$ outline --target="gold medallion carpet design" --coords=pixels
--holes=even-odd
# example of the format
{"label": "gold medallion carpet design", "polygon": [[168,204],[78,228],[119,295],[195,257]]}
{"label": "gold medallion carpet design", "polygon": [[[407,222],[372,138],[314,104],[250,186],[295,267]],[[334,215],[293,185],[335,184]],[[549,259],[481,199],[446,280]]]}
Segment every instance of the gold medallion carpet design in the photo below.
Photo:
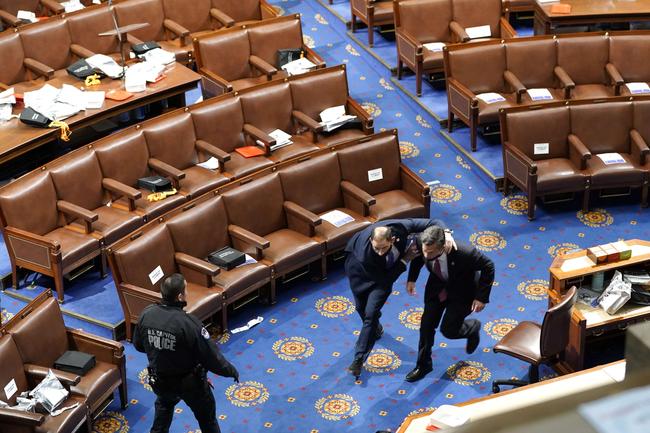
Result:
{"label": "gold medallion carpet design", "polygon": [[336,394],[332,395],[329,395],[316,401],[315,406],[318,413],[325,419],[331,421],[340,421],[357,415],[360,411],[360,407],[358,403],[354,398],[347,394]]}

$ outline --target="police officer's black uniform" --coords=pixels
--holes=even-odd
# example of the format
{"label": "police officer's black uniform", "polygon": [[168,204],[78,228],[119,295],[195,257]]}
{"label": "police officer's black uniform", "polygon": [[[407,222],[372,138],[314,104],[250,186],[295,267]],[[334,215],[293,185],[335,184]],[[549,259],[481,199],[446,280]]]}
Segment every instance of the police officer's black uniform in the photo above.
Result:
{"label": "police officer's black uniform", "polygon": [[208,332],[197,318],[183,311],[184,302],[163,300],[162,304],[149,305],[142,313],[134,334],[133,342],[136,349],[147,354],[149,366],[150,383],[157,396],[152,433],[167,433],[171,424],[175,405],[182,399],[192,410],[203,433],[219,433],[220,429],[216,420],[216,403],[206,376],[206,370],[225,377],[231,377],[238,381],[238,373],[235,367],[224,358],[214,342],[210,340]]}

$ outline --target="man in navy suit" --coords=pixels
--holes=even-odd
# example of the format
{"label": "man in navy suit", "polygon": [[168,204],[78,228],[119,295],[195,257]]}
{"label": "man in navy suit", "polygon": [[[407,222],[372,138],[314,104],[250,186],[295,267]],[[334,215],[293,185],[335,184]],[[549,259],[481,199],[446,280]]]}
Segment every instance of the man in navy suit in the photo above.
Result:
{"label": "man in navy suit", "polygon": [[443,336],[449,339],[467,338],[466,353],[473,353],[479,345],[481,322],[475,319],[465,319],[473,312],[481,312],[488,302],[494,277],[494,265],[491,259],[469,245],[459,244],[452,252],[444,252],[445,238],[444,228],[437,226],[430,226],[424,230],[417,241],[417,248],[422,253],[411,262],[407,284],[407,291],[411,294],[415,294],[415,283],[422,267],[426,266],[430,273],[425,287],[424,302],[424,309],[421,320],[417,363],[415,368],[407,374],[406,381],[413,382],[419,380],[432,370],[431,353],[436,329],[439,325]]}
{"label": "man in navy suit", "polygon": [[[348,243],[345,249],[347,253],[345,268],[354,297],[356,309],[363,322],[362,328],[356,344],[354,361],[347,369],[358,379],[363,364],[373,347],[375,342],[383,334],[383,328],[379,322],[381,309],[392,291],[392,287],[397,278],[406,270],[407,263],[418,254],[415,244],[415,236],[430,226],[445,227],[440,220],[419,219],[413,218],[388,220],[376,223],[355,234]],[[445,251],[450,251],[453,246],[453,239],[449,233]]]}

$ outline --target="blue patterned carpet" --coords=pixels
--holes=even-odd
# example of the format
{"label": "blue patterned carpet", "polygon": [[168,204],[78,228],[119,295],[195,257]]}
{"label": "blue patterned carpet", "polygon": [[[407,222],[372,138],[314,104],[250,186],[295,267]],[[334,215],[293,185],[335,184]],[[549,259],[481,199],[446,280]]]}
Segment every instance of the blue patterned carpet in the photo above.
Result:
{"label": "blue patterned carpet", "polygon": [[[525,196],[515,193],[506,199],[494,191],[494,182],[468,163],[440,133],[436,120],[394,85],[388,69],[349,38],[343,22],[314,0],[304,1],[273,1],[286,12],[301,12],[306,40],[332,65],[346,62],[352,95],[374,115],[378,129],[398,127],[403,160],[432,185],[432,216],[444,219],[455,231],[457,239],[473,244],[494,259],[497,271],[491,302],[477,317],[484,323],[478,352],[468,357],[464,351],[464,341],[450,341],[438,337],[434,351],[434,371],[416,385],[405,382],[403,377],[415,366],[421,297],[405,293],[405,275],[398,282],[383,312],[382,322],[386,330],[365,367],[361,381],[356,383],[344,369],[351,361],[360,321],[355,312],[341,263],[332,265],[327,281],[315,283],[303,279],[279,289],[278,303],[272,307],[249,304],[234,314],[230,325],[234,328],[261,314],[265,321],[249,331],[219,338],[220,349],[240,369],[241,384],[209,375],[214,384],[220,425],[224,433],[271,432],[371,432],[383,428],[396,429],[406,415],[444,404],[458,403],[489,394],[491,379],[526,375],[526,364],[490,351],[495,342],[519,321],[540,320],[545,310],[548,267],[556,253],[624,238],[650,238],[649,214],[640,210],[637,196],[594,203],[594,210],[586,215],[578,211],[580,204],[538,205],[536,221],[527,222]],[[115,402],[94,425],[97,433],[146,433],[152,423],[154,397],[144,378],[145,357],[126,344],[131,405],[123,412]],[[122,314],[110,278],[100,281],[94,273],[69,288],[70,301],[62,306],[110,323]],[[179,405],[172,432],[196,433],[199,427],[185,405]],[[25,304],[1,294],[3,320]],[[68,325],[106,334],[106,330],[66,317]],[[8,271],[7,256],[0,256],[0,271]],[[335,4],[348,10],[347,1],[335,0]],[[417,286],[422,294],[425,275]]]}

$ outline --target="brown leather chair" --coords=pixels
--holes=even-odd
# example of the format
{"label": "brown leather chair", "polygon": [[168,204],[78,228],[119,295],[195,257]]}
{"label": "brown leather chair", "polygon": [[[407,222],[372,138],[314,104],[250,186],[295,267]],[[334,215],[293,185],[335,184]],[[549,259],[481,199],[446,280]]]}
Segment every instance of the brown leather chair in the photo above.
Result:
{"label": "brown leather chair", "polygon": [[[198,260],[186,254],[176,252],[170,232],[164,224],[145,232],[139,231],[115,244],[109,251],[109,259],[116,287],[124,312],[126,327],[126,337],[130,342],[132,334],[132,327],[137,321],[141,312],[148,305],[161,301],[160,285],[165,277],[175,273],[182,273],[186,280],[186,295],[187,305],[184,310],[203,321],[210,319],[221,310],[221,323],[225,328],[226,318],[223,303],[223,288],[214,286],[213,278],[218,272],[218,268],[207,267],[202,260]],[[150,274],[159,267],[163,275],[153,283]]]}
{"label": "brown leather chair", "polygon": [[54,0],[0,0],[0,21],[9,26],[18,26],[25,23],[23,21],[18,19],[16,15],[21,10],[33,12],[38,16],[46,16],[63,13],[65,9],[58,1]]}
{"label": "brown leather chair", "polygon": [[267,3],[266,0],[212,0],[212,8],[218,12],[212,14],[216,18],[223,27],[230,27],[234,25],[249,23],[272,18],[278,16],[277,10]]}
{"label": "brown leather chair", "polygon": [[353,34],[356,30],[357,18],[368,26],[368,45],[373,48],[374,42],[374,27],[393,24],[393,11],[392,0],[350,0],[351,12],[351,30]]}
{"label": "brown leather chair", "polygon": [[[401,159],[396,129],[390,132],[371,139],[362,145],[345,148],[337,151],[341,172],[341,179],[350,183],[353,188],[349,188],[344,192],[355,198],[355,202],[362,204],[362,208],[347,206],[363,216],[368,217],[373,221],[394,218],[421,218],[428,217],[430,204],[429,186],[425,183],[407,167],[400,163]],[[370,171],[377,174],[377,179],[369,180]]]}
{"label": "brown leather chair", "polygon": [[127,389],[126,364],[123,344],[77,330],[66,327],[57,301],[49,290],[35,298],[3,326],[4,330],[12,335],[24,363],[46,369],[52,369],[55,361],[68,350],[81,351],[95,356],[96,365],[80,378],[78,383],[71,386],[70,391],[75,394],[83,396],[92,416],[96,417],[113,399],[113,392],[119,388],[121,407],[125,408],[128,404]]}
{"label": "brown leather chair", "polygon": [[0,89],[4,90],[14,86],[16,92],[22,92],[22,88],[18,84],[29,79],[31,73],[29,69],[29,63],[25,65],[24,58],[24,52],[19,33],[5,31],[0,34],[0,52],[5,53],[2,64],[0,67]]}
{"label": "brown leather chair", "polygon": [[650,39],[647,33],[630,35],[622,34],[616,34],[609,37],[609,61],[606,66],[606,70],[608,77],[614,86],[614,95],[630,95],[630,90],[623,84],[633,82],[650,82],[650,56],[645,55],[637,56],[629,55],[633,52],[642,53],[650,53]]}
{"label": "brown leather chair", "polygon": [[[82,396],[71,394],[61,405],[65,407],[78,403],[78,406],[57,416],[53,416],[10,409],[0,408],[0,430],[4,433],[38,433],[42,432],[55,433],[72,433],[85,428],[91,432],[90,417]],[[48,373],[47,369],[31,365],[25,365],[12,336],[2,331],[0,338],[0,382],[7,384],[13,380],[16,384],[16,392],[10,397],[3,396],[3,400],[11,406],[16,405],[16,398],[21,393],[33,389]],[[57,372],[57,377],[67,389],[79,382],[80,377],[69,373]]]}
{"label": "brown leather chair", "polygon": [[[102,54],[109,55],[118,61],[121,60],[120,49],[120,43],[117,36],[99,36],[98,34],[102,32],[113,30],[115,26],[112,13],[106,5],[95,5],[67,15],[67,21],[72,44],[75,44],[88,51],[83,57],[88,57],[93,54]],[[125,46],[125,58],[128,59],[128,51]]]}
{"label": "brown leather chair", "polygon": [[585,34],[572,37],[557,38],[557,61],[556,74],[572,99],[579,99],[598,98],[614,96],[613,88],[609,85],[609,81],[606,71],[609,54],[609,39],[603,35],[598,37],[592,37]]}
{"label": "brown leather chair", "polygon": [[490,38],[507,39],[516,37],[517,33],[503,16],[503,9],[502,0],[451,0],[453,13],[452,20],[449,25],[452,35],[457,42],[468,42],[470,38],[465,29],[478,26],[490,25]]}
{"label": "brown leather chair", "polygon": [[555,362],[565,349],[568,343],[572,309],[577,297],[577,289],[573,285],[559,302],[545,313],[542,324],[528,321],[521,322],[500,340],[493,348],[494,353],[503,353],[526,362],[530,364],[528,380],[495,380],[492,384],[492,390],[495,394],[500,391],[499,387],[505,385],[522,386],[539,381],[539,365]]}
{"label": "brown leather chair", "polygon": [[18,287],[17,268],[25,268],[54,278],[55,287],[60,301],[64,299],[63,275],[100,255],[100,239],[85,230],[80,231],[66,223],[63,213],[75,208],[59,201],[49,172],[29,174],[29,183],[17,182],[3,187],[0,193],[0,215],[3,227],[2,231],[12,265],[12,282],[14,287]]}
{"label": "brown leather chair", "polygon": [[230,180],[220,172],[201,167],[196,164],[214,156],[222,165],[229,159],[230,155],[209,143],[196,138],[192,117],[188,111],[184,113],[175,113],[155,119],[147,123],[143,129],[150,155],[149,165],[158,173],[171,178],[180,192],[190,197],[195,197],[226,183]]}
{"label": "brown leather chair", "polygon": [[[504,73],[504,78],[509,89],[516,93],[516,103],[534,104],[527,92],[527,89],[546,88],[551,94],[555,101],[567,98],[567,89],[562,89],[556,75],[555,67],[557,63],[557,41],[550,38],[539,39],[522,40],[514,43],[506,43],[505,49],[506,53],[506,69]],[[535,59],[534,63],[531,59]]]}
{"label": "brown leather chair", "polygon": [[138,179],[150,176],[155,174],[149,165],[149,153],[143,131],[136,126],[95,143],[95,150],[104,178],[102,182],[116,186],[113,191],[109,191],[112,202],[112,207],[116,207],[143,215],[146,221],[153,219],[174,208],[179,206],[187,200],[187,196],[181,193],[167,197],[163,200],[151,202],[146,199],[151,191],[138,186]]}

